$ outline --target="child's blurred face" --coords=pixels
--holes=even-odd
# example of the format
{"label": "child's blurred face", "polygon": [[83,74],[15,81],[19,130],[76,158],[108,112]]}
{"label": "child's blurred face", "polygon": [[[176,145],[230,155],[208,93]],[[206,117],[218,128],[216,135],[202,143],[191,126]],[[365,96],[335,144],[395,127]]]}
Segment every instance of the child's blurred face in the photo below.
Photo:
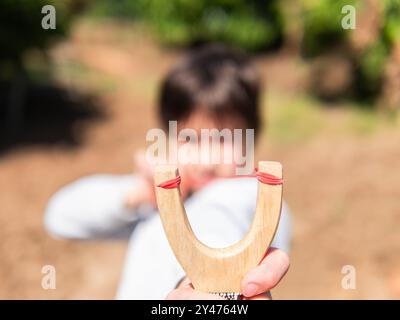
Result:
{"label": "child's blurred face", "polygon": [[223,129],[227,129],[231,131],[233,138],[233,130],[245,128],[245,123],[236,117],[231,117],[227,116],[223,121],[218,121],[213,117],[203,112],[199,111],[192,114],[189,118],[184,121],[178,121],[178,132],[183,129],[189,129],[194,130],[197,134],[197,143],[178,142],[178,148],[185,144],[185,147],[189,156],[196,154],[201,161],[191,161],[188,163],[179,162],[179,170],[186,188],[193,192],[198,190],[204,186],[213,179],[227,177],[235,175],[235,170],[237,166],[234,156],[234,149],[236,148],[234,139],[222,139],[217,140],[217,145],[213,144],[214,148],[219,148],[219,152],[211,152],[211,145],[212,139],[209,137],[209,148],[201,147],[208,142],[202,140],[202,129],[212,129],[220,131]]}

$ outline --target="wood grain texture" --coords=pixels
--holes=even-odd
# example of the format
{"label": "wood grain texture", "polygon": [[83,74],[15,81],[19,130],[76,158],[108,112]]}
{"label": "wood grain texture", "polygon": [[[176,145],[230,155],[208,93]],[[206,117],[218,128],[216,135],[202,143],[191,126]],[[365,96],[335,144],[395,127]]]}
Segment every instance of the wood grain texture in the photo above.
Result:
{"label": "wood grain texture", "polygon": [[[272,241],[278,226],[280,217],[282,197],[282,185],[269,185],[258,182],[258,191],[256,209],[250,228],[242,240],[237,243],[225,248],[210,248],[199,241],[193,233],[184,208],[178,188],[166,189],[155,187],[157,203],[164,229],[170,245],[177,259],[191,281],[195,289],[206,292],[240,292],[240,283],[246,273],[260,262]],[[177,168],[173,166],[158,166],[155,171],[155,185],[174,178],[179,174]],[[259,171],[269,173],[282,179],[282,165],[277,162],[261,161],[259,165]]]}

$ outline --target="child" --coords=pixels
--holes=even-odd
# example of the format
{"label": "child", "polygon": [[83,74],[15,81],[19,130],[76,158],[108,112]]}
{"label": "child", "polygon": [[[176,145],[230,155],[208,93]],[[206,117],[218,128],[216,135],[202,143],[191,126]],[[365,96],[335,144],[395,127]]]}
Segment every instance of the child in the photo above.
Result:
{"label": "child", "polygon": [[[107,238],[130,239],[123,274],[117,294],[118,299],[162,299],[167,296],[173,299],[187,299],[216,298],[216,296],[198,292],[191,287],[188,279],[180,282],[184,275],[169,246],[161,225],[154,199],[154,188],[152,178],[153,169],[141,154],[137,158],[139,164],[137,175],[118,176],[100,175],[83,178],[61,189],[50,199],[46,213],[45,224],[49,233],[62,238],[82,239]],[[178,129],[189,128],[197,132],[205,128],[254,129],[257,134],[260,127],[259,100],[260,83],[257,71],[243,54],[221,46],[209,46],[190,54],[169,72],[162,84],[159,105],[160,122],[164,129],[168,128],[169,121],[177,121]],[[185,201],[185,207],[194,232],[199,240],[212,247],[224,247],[239,241],[247,231],[251,223],[256,204],[257,178],[215,179],[235,175],[235,164],[202,164],[179,164],[180,174],[182,178],[181,190]],[[245,297],[261,298],[262,294],[276,285],[286,272],[289,264],[287,254],[290,243],[290,222],[288,206],[283,202],[281,219],[272,246],[279,249],[270,249],[262,263],[248,274],[242,284]],[[179,289],[174,290],[180,281]]]}

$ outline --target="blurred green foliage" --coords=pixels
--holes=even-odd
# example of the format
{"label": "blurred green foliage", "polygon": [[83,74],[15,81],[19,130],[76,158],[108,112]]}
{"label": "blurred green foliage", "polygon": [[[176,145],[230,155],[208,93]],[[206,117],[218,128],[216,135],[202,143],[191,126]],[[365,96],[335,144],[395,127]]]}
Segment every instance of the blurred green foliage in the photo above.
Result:
{"label": "blurred green foliage", "polygon": [[[81,7],[84,1],[74,0],[56,1],[58,0],[2,0],[0,3],[0,60],[1,71],[0,78],[4,80],[11,79],[18,70],[24,67],[24,56],[29,50],[34,49],[44,50],[52,44],[56,40],[65,35],[73,16]],[[53,5],[56,10],[56,29],[42,29],[42,20],[45,15],[42,11],[44,5]]]}
{"label": "blurred green foliage", "polygon": [[303,53],[307,56],[316,56],[325,52],[329,52],[332,48],[345,41],[347,32],[342,28],[341,21],[344,15],[342,13],[342,8],[346,5],[354,5],[356,0],[325,0],[313,1],[306,0],[301,1],[302,5],[303,34],[302,49]]}
{"label": "blurred green foliage", "polygon": [[385,40],[388,44],[393,45],[400,41],[400,0],[383,0],[384,6],[384,18],[382,32],[383,30],[383,35]]}
{"label": "blurred green foliage", "polygon": [[[369,30],[378,32],[378,46],[385,46],[387,49],[395,43],[400,41],[400,0],[376,0],[378,7],[372,7],[365,6],[368,1],[358,0],[303,0],[298,3],[302,3],[303,34],[304,35],[302,44],[303,48],[303,53],[308,56],[318,55],[333,49],[337,49],[338,44],[344,46],[346,41],[348,41],[348,37],[350,30],[345,30],[342,28],[341,21],[344,16],[341,9],[346,5],[353,5],[357,10],[364,11],[362,14],[368,16],[368,10],[381,10],[382,12],[380,19],[381,23],[376,25],[376,30]],[[376,24],[373,12],[371,16],[369,24]],[[356,24],[356,29],[361,27]],[[380,50],[376,48],[372,50]]]}
{"label": "blurred green foliage", "polygon": [[[317,95],[329,98],[341,98],[350,91],[355,98],[367,101],[374,101],[381,93],[384,82],[385,70],[387,63],[390,58],[396,44],[400,44],[400,0],[367,1],[357,0],[322,0],[316,1],[304,0],[302,12],[303,26],[303,40],[301,44],[301,51],[304,56],[311,59],[325,56],[340,55],[342,59],[346,60],[352,65],[350,79],[346,85],[351,86],[333,94],[323,93],[319,90]],[[341,11],[342,6],[349,5],[354,5],[357,11],[356,30],[344,30],[341,25],[341,20],[344,15]],[[310,90],[315,93],[314,87]],[[330,68],[328,62],[326,68]],[[320,80],[316,79],[315,84]]]}
{"label": "blurred green foliage", "polygon": [[[311,92],[322,98],[336,99],[350,96],[362,100],[374,99],[381,94],[385,69],[394,45],[400,41],[400,0],[299,0],[295,1],[231,0],[134,0],[100,0],[93,3],[91,12],[95,15],[131,19],[142,22],[150,28],[164,44],[183,46],[204,42],[220,41],[252,51],[264,50],[285,43],[285,38],[300,38],[298,52],[312,64],[314,60],[318,60],[318,67],[314,79],[315,88],[311,88]],[[359,30],[345,30],[342,26],[343,13],[342,8],[347,5],[353,5],[357,11],[356,28],[368,28],[367,32],[374,35],[376,39],[360,48],[353,45],[357,40]],[[317,85],[334,81],[336,76],[332,73],[340,74],[348,73],[348,80],[341,76],[342,84],[329,85]],[[340,60],[340,66],[344,68],[342,72],[335,70],[331,65]],[[294,29],[289,27],[292,21],[301,21]],[[358,24],[358,18],[363,16],[362,26]],[[374,21],[377,14],[380,22]],[[373,18],[369,21],[369,15]]]}
{"label": "blurred green foliage", "polygon": [[[310,89],[315,95],[332,99],[348,97],[374,100],[381,95],[385,77],[385,69],[393,55],[394,47],[400,43],[400,0],[246,0],[95,0],[1,0],[0,5],[0,80],[11,78],[17,66],[23,65],[24,54],[32,49],[46,49],[55,41],[66,34],[73,17],[86,6],[91,5],[88,14],[97,17],[108,17],[138,21],[149,27],[162,43],[177,46],[189,46],[197,43],[219,41],[243,48],[249,51],[257,51],[279,47],[292,39],[298,39],[296,51],[312,64],[318,60],[318,66],[315,73],[315,84],[324,84]],[[57,28],[53,30],[43,30],[41,26],[42,15],[41,8],[48,4],[56,6],[57,16]],[[357,30],[343,30],[341,22],[343,17],[342,8],[346,5],[354,5],[357,10]],[[366,36],[360,32],[364,27],[374,40],[356,46],[358,39]],[[338,68],[343,68],[341,72],[332,67],[332,62],[339,61]],[[330,86],[338,77],[342,79],[342,84]],[[363,17],[361,26],[358,13]],[[347,80],[342,74],[349,74]]]}
{"label": "blurred green foliage", "polygon": [[378,95],[381,89],[385,66],[385,62],[388,58],[389,53],[389,49],[383,40],[379,39],[364,50],[361,54],[358,61],[356,63],[356,81],[355,81],[357,93],[361,98],[363,96],[369,98]]}
{"label": "blurred green foliage", "polygon": [[283,33],[283,20],[280,8],[277,0],[264,1],[260,0],[195,0],[137,0],[133,1],[125,0],[118,1],[108,0],[101,0],[95,3],[93,14],[125,18],[133,18],[148,24],[163,43],[182,46],[211,41],[222,41],[252,51],[270,47],[278,43]]}

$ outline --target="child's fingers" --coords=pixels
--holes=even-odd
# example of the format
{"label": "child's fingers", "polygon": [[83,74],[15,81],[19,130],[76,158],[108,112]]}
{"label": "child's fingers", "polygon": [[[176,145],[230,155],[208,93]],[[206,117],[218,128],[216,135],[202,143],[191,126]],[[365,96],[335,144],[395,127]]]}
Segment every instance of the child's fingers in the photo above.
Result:
{"label": "child's fingers", "polygon": [[252,297],[262,293],[268,291],[276,286],[287,271],[289,267],[289,258],[287,254],[281,250],[274,248],[268,249],[268,251],[262,262],[255,268],[247,273],[241,284],[242,290],[243,295],[247,297]]}
{"label": "child's fingers", "polygon": [[176,287],[176,289],[185,288],[192,288],[193,290],[193,287],[189,278],[185,277],[184,278],[180,280],[180,281]]}
{"label": "child's fingers", "polygon": [[154,167],[150,164],[146,158],[146,156],[144,150],[140,150],[135,152],[134,157],[134,165],[136,172],[144,178],[152,183],[153,179],[154,171]]}
{"label": "child's fingers", "polygon": [[176,289],[170,292],[166,298],[166,300],[224,300],[223,298],[217,295],[207,293],[194,290],[193,288],[187,287],[183,287],[185,288]]}

